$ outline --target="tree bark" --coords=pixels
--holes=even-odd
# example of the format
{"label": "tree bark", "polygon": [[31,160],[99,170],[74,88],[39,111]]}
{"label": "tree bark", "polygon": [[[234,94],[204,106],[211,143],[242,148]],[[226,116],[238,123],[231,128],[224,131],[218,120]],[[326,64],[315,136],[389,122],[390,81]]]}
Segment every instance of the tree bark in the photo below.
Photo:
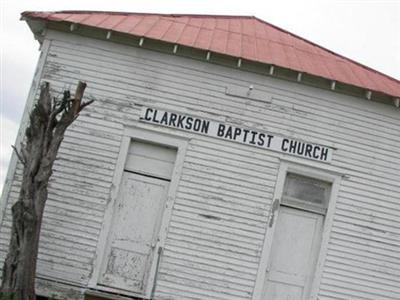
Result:
{"label": "tree bark", "polygon": [[0,296],[18,300],[35,300],[35,277],[40,233],[44,209],[48,194],[48,184],[54,162],[65,132],[69,125],[75,120],[82,109],[94,101],[82,103],[82,99],[87,83],[79,82],[74,98],[71,98],[69,91],[65,91],[61,100],[51,97],[49,83],[42,84],[39,100],[30,114],[30,124],[25,133],[25,142],[18,151],[13,147],[19,159],[23,165],[23,174],[20,193],[17,201],[12,207],[12,225],[9,249],[3,268],[3,277]]}

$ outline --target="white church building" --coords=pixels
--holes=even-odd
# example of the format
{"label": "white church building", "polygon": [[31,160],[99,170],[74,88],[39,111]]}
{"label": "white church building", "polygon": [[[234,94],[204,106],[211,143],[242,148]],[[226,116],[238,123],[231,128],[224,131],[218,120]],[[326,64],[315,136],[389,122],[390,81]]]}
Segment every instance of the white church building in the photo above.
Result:
{"label": "white church building", "polygon": [[[79,80],[88,83],[84,99],[94,99],[68,130],[61,146],[51,179],[41,235],[37,275],[37,294],[55,299],[256,300],[400,300],[400,82],[257,18],[244,16],[180,15],[78,11],[57,12],[26,12],[21,14],[41,46],[41,52],[16,144],[20,144],[41,83],[48,81],[55,95],[67,87],[73,91]],[[10,207],[18,197],[23,166],[13,156],[1,200],[0,229],[0,264],[7,254],[11,224]]]}

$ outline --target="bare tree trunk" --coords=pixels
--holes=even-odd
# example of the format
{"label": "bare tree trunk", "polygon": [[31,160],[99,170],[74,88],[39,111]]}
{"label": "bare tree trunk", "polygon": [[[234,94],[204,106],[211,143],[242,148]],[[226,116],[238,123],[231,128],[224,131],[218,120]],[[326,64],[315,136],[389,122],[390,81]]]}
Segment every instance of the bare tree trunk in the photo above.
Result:
{"label": "bare tree trunk", "polygon": [[86,84],[79,82],[74,99],[70,97],[69,91],[65,91],[61,100],[51,97],[49,83],[45,82],[42,86],[39,100],[30,114],[30,124],[25,133],[25,144],[21,144],[20,152],[13,148],[24,167],[20,194],[18,200],[12,207],[12,222],[11,239],[7,256],[3,268],[3,279],[0,292],[0,296],[6,297],[17,300],[35,300],[35,277],[40,233],[44,209],[48,194],[48,184],[52,171],[53,164],[67,128],[76,118],[81,110],[92,102],[81,103]]}

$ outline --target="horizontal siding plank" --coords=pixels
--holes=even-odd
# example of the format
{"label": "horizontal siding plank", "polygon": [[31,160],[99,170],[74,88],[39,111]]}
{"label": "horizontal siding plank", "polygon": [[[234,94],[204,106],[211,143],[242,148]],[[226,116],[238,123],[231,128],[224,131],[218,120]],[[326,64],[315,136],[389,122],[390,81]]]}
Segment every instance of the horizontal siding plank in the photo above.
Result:
{"label": "horizontal siding plank", "polygon": [[222,272],[216,268],[212,268],[212,266],[206,266],[189,262],[178,260],[174,260],[170,258],[171,263],[165,263],[163,270],[164,274],[167,274],[172,271],[176,273],[192,274],[194,273],[201,278],[207,278],[211,280],[221,282],[219,283],[234,289],[250,291],[254,284],[252,280],[247,280],[240,278],[235,277],[236,274],[232,272],[230,273],[225,270]]}
{"label": "horizontal siding plank", "polygon": [[339,287],[339,289],[344,290],[347,292],[353,291],[350,296],[356,297],[360,296],[369,299],[373,300],[378,299],[390,299],[397,300],[398,294],[391,292],[385,291],[381,289],[376,289],[368,285],[367,283],[358,281],[354,282],[346,281],[347,278],[342,278],[334,279],[330,278],[329,274],[324,274],[322,280],[322,284],[331,285],[335,285]]}
{"label": "horizontal siding plank", "polygon": [[241,231],[225,229],[227,230],[223,230],[223,228],[217,228],[209,224],[202,224],[201,227],[191,223],[189,219],[174,217],[174,223],[171,223],[169,230],[171,233],[176,232],[180,232],[181,234],[197,236],[205,235],[209,237],[210,239],[214,238],[220,240],[228,239],[234,243],[241,243],[246,245],[251,248],[256,247],[261,247],[263,242],[258,239],[254,238],[254,234],[245,233],[245,234]]}
{"label": "horizontal siding plank", "polygon": [[190,192],[184,193],[181,188],[176,199],[175,203],[184,205],[186,203],[192,207],[194,206],[200,208],[217,211],[223,213],[231,214],[257,221],[265,222],[265,218],[268,213],[268,211],[246,206],[239,201],[235,202],[230,199],[225,199],[221,197],[216,197],[210,193],[209,195],[205,195],[199,194],[194,191],[191,194]]}
{"label": "horizontal siding plank", "polygon": [[163,259],[167,260],[167,262],[163,263],[160,270],[167,269],[168,264],[175,265],[175,262],[180,261],[180,263],[186,266],[191,266],[197,270],[201,270],[209,272],[212,274],[217,274],[221,276],[228,276],[231,280],[248,281],[253,282],[255,277],[254,272],[253,274],[249,273],[247,268],[244,268],[233,264],[231,268],[229,266],[229,262],[223,261],[213,260],[209,260],[200,256],[193,256],[183,251],[179,254],[179,258],[175,253],[171,253],[167,248],[166,250]]}

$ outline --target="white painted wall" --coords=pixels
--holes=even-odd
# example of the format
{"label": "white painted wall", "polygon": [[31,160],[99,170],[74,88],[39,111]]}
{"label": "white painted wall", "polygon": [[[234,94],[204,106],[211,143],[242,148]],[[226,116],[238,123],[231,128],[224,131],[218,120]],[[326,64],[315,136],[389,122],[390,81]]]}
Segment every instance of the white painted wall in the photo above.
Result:
{"label": "white painted wall", "polygon": [[[67,87],[73,90],[78,80],[85,80],[89,84],[85,95],[97,99],[81,115],[66,134],[51,182],[40,246],[38,276],[85,287],[91,278],[105,211],[110,200],[114,173],[125,128],[135,126],[188,139],[188,146],[173,208],[157,283],[156,299],[251,299],[256,279],[281,158],[287,157],[279,153],[147,124],[137,124],[141,107],[148,106],[248,127],[336,148],[331,165],[290,157],[294,161],[343,174],[328,242],[319,292],[319,299],[400,299],[400,156],[400,113],[395,107],[359,99],[200,61],[49,31],[46,37],[51,41],[42,76],[57,92]],[[21,165],[16,170],[9,194],[1,201],[9,200],[0,232],[0,251],[2,262],[6,253],[10,229],[10,203],[17,199],[21,174]],[[226,89],[235,86],[247,87],[251,84],[271,102],[225,95]]]}

